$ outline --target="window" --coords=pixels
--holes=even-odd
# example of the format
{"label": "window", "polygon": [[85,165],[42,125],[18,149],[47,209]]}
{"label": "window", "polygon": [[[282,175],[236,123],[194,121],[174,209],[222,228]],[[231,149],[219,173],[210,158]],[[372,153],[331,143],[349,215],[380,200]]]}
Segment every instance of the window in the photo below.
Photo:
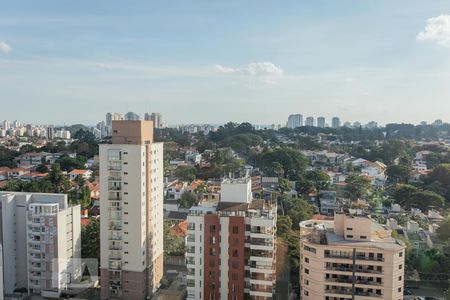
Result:
{"label": "window", "polygon": [[309,296],[309,292],[306,290],[305,289],[304,294],[305,296]]}
{"label": "window", "polygon": [[402,280],[402,276],[399,276],[398,279],[398,281],[401,281]]}
{"label": "window", "polygon": [[305,267],[305,274],[309,274],[309,269],[306,269]]}
{"label": "window", "polygon": [[238,274],[236,273],[232,273],[232,277],[231,275],[232,280],[238,280]]}
{"label": "window", "polygon": [[400,286],[398,289],[398,292],[402,292],[402,288]]}
{"label": "window", "polygon": [[348,235],[345,237],[349,238],[353,238],[353,235]]}
{"label": "window", "polygon": [[232,229],[232,233],[234,234],[238,234],[239,232],[239,228],[237,226],[233,226]]}
{"label": "window", "polygon": [[238,250],[234,249],[236,250],[233,250],[232,255],[234,257],[238,257]]}
{"label": "window", "polygon": [[402,257],[403,256],[403,252],[399,252],[399,257]]}
{"label": "window", "polygon": [[360,239],[367,239],[367,236],[360,236]]}
{"label": "window", "polygon": [[402,269],[403,267],[401,263],[399,266],[399,269]]}
{"label": "window", "polygon": [[347,231],[352,231],[354,229],[350,228],[347,228]]}
{"label": "window", "polygon": [[212,256],[215,256],[215,249],[214,248],[210,248],[209,254]]}
{"label": "window", "polygon": [[305,257],[304,261],[307,263],[309,263],[309,258],[307,257]]}
{"label": "window", "polygon": [[305,285],[309,285],[309,280],[305,279],[304,282]]}

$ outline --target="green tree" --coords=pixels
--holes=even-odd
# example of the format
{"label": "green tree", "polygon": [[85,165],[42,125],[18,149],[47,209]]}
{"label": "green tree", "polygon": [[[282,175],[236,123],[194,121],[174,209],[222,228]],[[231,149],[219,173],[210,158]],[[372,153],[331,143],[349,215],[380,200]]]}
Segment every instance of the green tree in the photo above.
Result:
{"label": "green tree", "polygon": [[280,194],[280,196],[283,196],[288,192],[292,190],[292,186],[291,182],[287,179],[282,178],[278,178],[278,186],[277,190]]}
{"label": "green tree", "polygon": [[438,225],[440,226],[437,230],[438,238],[443,242],[449,242],[450,238],[450,215],[449,215]]}
{"label": "green tree", "polygon": [[48,167],[46,165],[42,164],[38,166],[37,166],[35,170],[40,173],[48,173],[49,171]]}
{"label": "green tree", "polygon": [[309,204],[308,202],[301,198],[284,198],[284,205],[286,213],[291,219],[293,224],[293,228],[298,229],[299,227],[299,223],[303,221],[308,220],[313,216],[316,211],[315,207]]}
{"label": "green tree", "polygon": [[184,181],[188,181],[190,182],[196,179],[197,170],[194,167],[190,166],[181,166],[177,167],[174,173],[174,176],[178,179]]}
{"label": "green tree", "polygon": [[393,196],[394,200],[395,198],[395,202],[402,206],[410,206],[413,195],[419,191],[417,187],[407,184],[396,184],[394,189]]}
{"label": "green tree", "polygon": [[67,176],[65,176],[62,172],[59,164],[55,163],[52,167],[52,168],[47,177],[49,181],[50,181],[54,188],[54,192],[57,193],[67,193],[71,186],[70,181]]}
{"label": "green tree", "polygon": [[173,255],[180,255],[184,254],[185,248],[185,243],[183,238],[181,237],[175,236],[171,234],[170,229],[170,225],[168,222],[164,222],[164,255],[165,257]]}
{"label": "green tree", "polygon": [[331,180],[330,176],[326,173],[318,169],[306,172],[305,178],[313,183],[317,191],[329,189],[331,181]]}
{"label": "green tree", "polygon": [[391,165],[387,168],[386,172],[388,176],[389,177],[395,180],[396,182],[407,183],[409,179],[412,175],[412,169],[410,165],[405,165],[400,164],[396,165]]}
{"label": "green tree", "polygon": [[281,236],[289,233],[292,227],[292,221],[290,217],[288,216],[279,216],[277,220],[277,235]]}
{"label": "green tree", "polygon": [[195,194],[186,191],[185,193],[184,191],[179,200],[179,206],[182,208],[188,208],[188,209],[194,206],[198,205],[199,202]]}
{"label": "green tree", "polygon": [[280,148],[273,150],[266,151],[263,153],[259,162],[260,166],[265,173],[269,176],[278,176],[276,168],[277,170],[281,164],[281,166],[285,177],[291,180],[295,180],[300,175],[304,173],[308,162],[304,156],[299,152],[293,149],[285,147],[286,148]]}
{"label": "green tree", "polygon": [[93,218],[89,223],[89,224],[81,229],[81,258],[94,258],[100,261],[100,220],[97,218]]}
{"label": "green tree", "polygon": [[371,186],[371,181],[368,177],[357,175],[359,174],[351,174],[349,175],[348,175],[345,181],[347,185],[346,186],[346,190],[348,195],[352,200],[356,200],[363,197],[367,195],[370,190]]}
{"label": "green tree", "polygon": [[443,207],[445,202],[445,199],[440,195],[434,192],[430,191],[420,191],[416,193],[412,196],[412,201],[415,205],[416,206],[422,210],[425,210],[430,207]]}

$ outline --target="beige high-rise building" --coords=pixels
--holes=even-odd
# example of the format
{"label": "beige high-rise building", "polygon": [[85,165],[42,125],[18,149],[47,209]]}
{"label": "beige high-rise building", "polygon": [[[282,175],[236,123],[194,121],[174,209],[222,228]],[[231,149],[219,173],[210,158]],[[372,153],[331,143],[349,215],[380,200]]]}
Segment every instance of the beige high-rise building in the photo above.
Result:
{"label": "beige high-rise building", "polygon": [[3,269],[3,280],[0,284],[3,288],[5,294],[12,294],[17,288],[26,288],[29,294],[35,294],[48,298],[57,298],[73,283],[77,283],[81,276],[81,262],[80,205],[69,207],[66,194],[28,193],[24,192],[0,192],[0,243],[2,247],[0,270]]}
{"label": "beige high-rise building", "polygon": [[143,299],[152,295],[159,286],[163,273],[163,143],[153,143],[153,126],[151,121],[132,120],[127,121],[112,121],[112,144],[100,144],[100,183],[101,187],[100,206],[102,214],[100,227],[101,237],[101,299],[107,299],[119,298],[124,299]]}
{"label": "beige high-rise building", "polygon": [[301,299],[347,300],[356,299],[366,300],[375,299],[388,299],[399,300],[403,299],[404,272],[405,264],[404,258],[405,254],[405,247],[403,243],[391,237],[391,230],[384,225],[378,224],[366,215],[346,211],[335,214],[334,221],[323,221],[311,220],[300,223],[300,254],[301,262],[300,275]]}

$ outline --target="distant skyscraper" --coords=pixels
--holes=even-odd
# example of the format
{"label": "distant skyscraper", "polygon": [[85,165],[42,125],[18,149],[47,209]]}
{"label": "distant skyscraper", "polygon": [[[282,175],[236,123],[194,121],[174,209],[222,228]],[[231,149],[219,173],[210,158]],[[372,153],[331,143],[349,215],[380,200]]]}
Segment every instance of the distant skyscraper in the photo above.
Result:
{"label": "distant skyscraper", "polygon": [[100,144],[100,185],[101,189],[100,200],[100,209],[104,212],[100,222],[101,282],[101,299],[108,299],[116,298],[125,299],[146,299],[152,295],[159,286],[163,273],[163,143],[153,143],[153,130],[152,121],[112,121],[112,144]]}
{"label": "distant skyscraper", "polygon": [[303,116],[300,114],[291,114],[288,118],[287,127],[292,129],[303,126]]}
{"label": "distant skyscraper", "polygon": [[112,121],[117,120],[123,120],[124,118],[122,114],[120,113],[115,112],[111,113],[109,111],[106,115],[105,122],[105,126],[106,136],[111,136],[112,132],[111,131],[112,125]]}
{"label": "distant skyscraper", "polygon": [[306,119],[305,126],[315,126],[315,121],[313,117],[307,117]]}
{"label": "distant skyscraper", "polygon": [[438,119],[434,121],[433,125],[436,126],[442,126],[443,125],[443,121],[440,119]]}
{"label": "distant skyscraper", "polygon": [[129,112],[125,114],[125,120],[133,121],[134,120],[140,120],[140,116],[137,114],[133,112]]}
{"label": "distant skyscraper", "polygon": [[372,121],[368,123],[367,122],[366,127],[368,129],[374,129],[378,127],[378,123],[374,121]]}
{"label": "distant skyscraper", "polygon": [[333,117],[332,120],[332,128],[336,129],[340,127],[341,125],[340,118],[338,117]]}
{"label": "distant skyscraper", "polygon": [[3,129],[5,130],[9,130],[11,128],[10,123],[9,121],[5,120],[3,122]]}
{"label": "distant skyscraper", "polygon": [[356,128],[360,128],[361,127],[361,123],[357,121],[353,123],[353,127]]}
{"label": "distant skyscraper", "polygon": [[155,129],[159,129],[163,128],[163,126],[162,115],[159,113],[150,113],[152,114],[147,113],[144,115],[144,119],[147,120],[153,121],[153,124]]}
{"label": "distant skyscraper", "polygon": [[318,117],[317,120],[317,127],[322,128],[326,127],[325,126],[325,118],[323,117]]}
{"label": "distant skyscraper", "polygon": [[47,127],[47,139],[49,140],[53,140],[55,137],[55,133],[54,126],[51,125]]}
{"label": "distant skyscraper", "polygon": [[422,121],[421,120],[420,125],[425,126],[427,125],[427,122],[426,121]]}
{"label": "distant skyscraper", "polygon": [[347,128],[350,128],[352,126],[350,122],[346,121],[347,122],[344,122],[343,126]]}

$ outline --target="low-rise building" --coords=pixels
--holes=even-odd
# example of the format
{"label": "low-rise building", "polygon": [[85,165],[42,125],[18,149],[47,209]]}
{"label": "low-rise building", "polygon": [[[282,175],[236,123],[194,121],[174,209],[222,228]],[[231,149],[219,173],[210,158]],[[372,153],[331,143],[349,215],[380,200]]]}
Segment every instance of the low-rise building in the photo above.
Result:
{"label": "low-rise building", "polygon": [[377,223],[369,217],[355,212],[337,212],[333,221],[326,221],[308,220],[300,223],[300,256],[301,262],[300,275],[301,299],[351,300],[353,295],[358,299],[386,299],[399,300],[403,299],[403,294],[405,259],[405,247],[403,243],[391,237],[391,230],[387,227]]}

